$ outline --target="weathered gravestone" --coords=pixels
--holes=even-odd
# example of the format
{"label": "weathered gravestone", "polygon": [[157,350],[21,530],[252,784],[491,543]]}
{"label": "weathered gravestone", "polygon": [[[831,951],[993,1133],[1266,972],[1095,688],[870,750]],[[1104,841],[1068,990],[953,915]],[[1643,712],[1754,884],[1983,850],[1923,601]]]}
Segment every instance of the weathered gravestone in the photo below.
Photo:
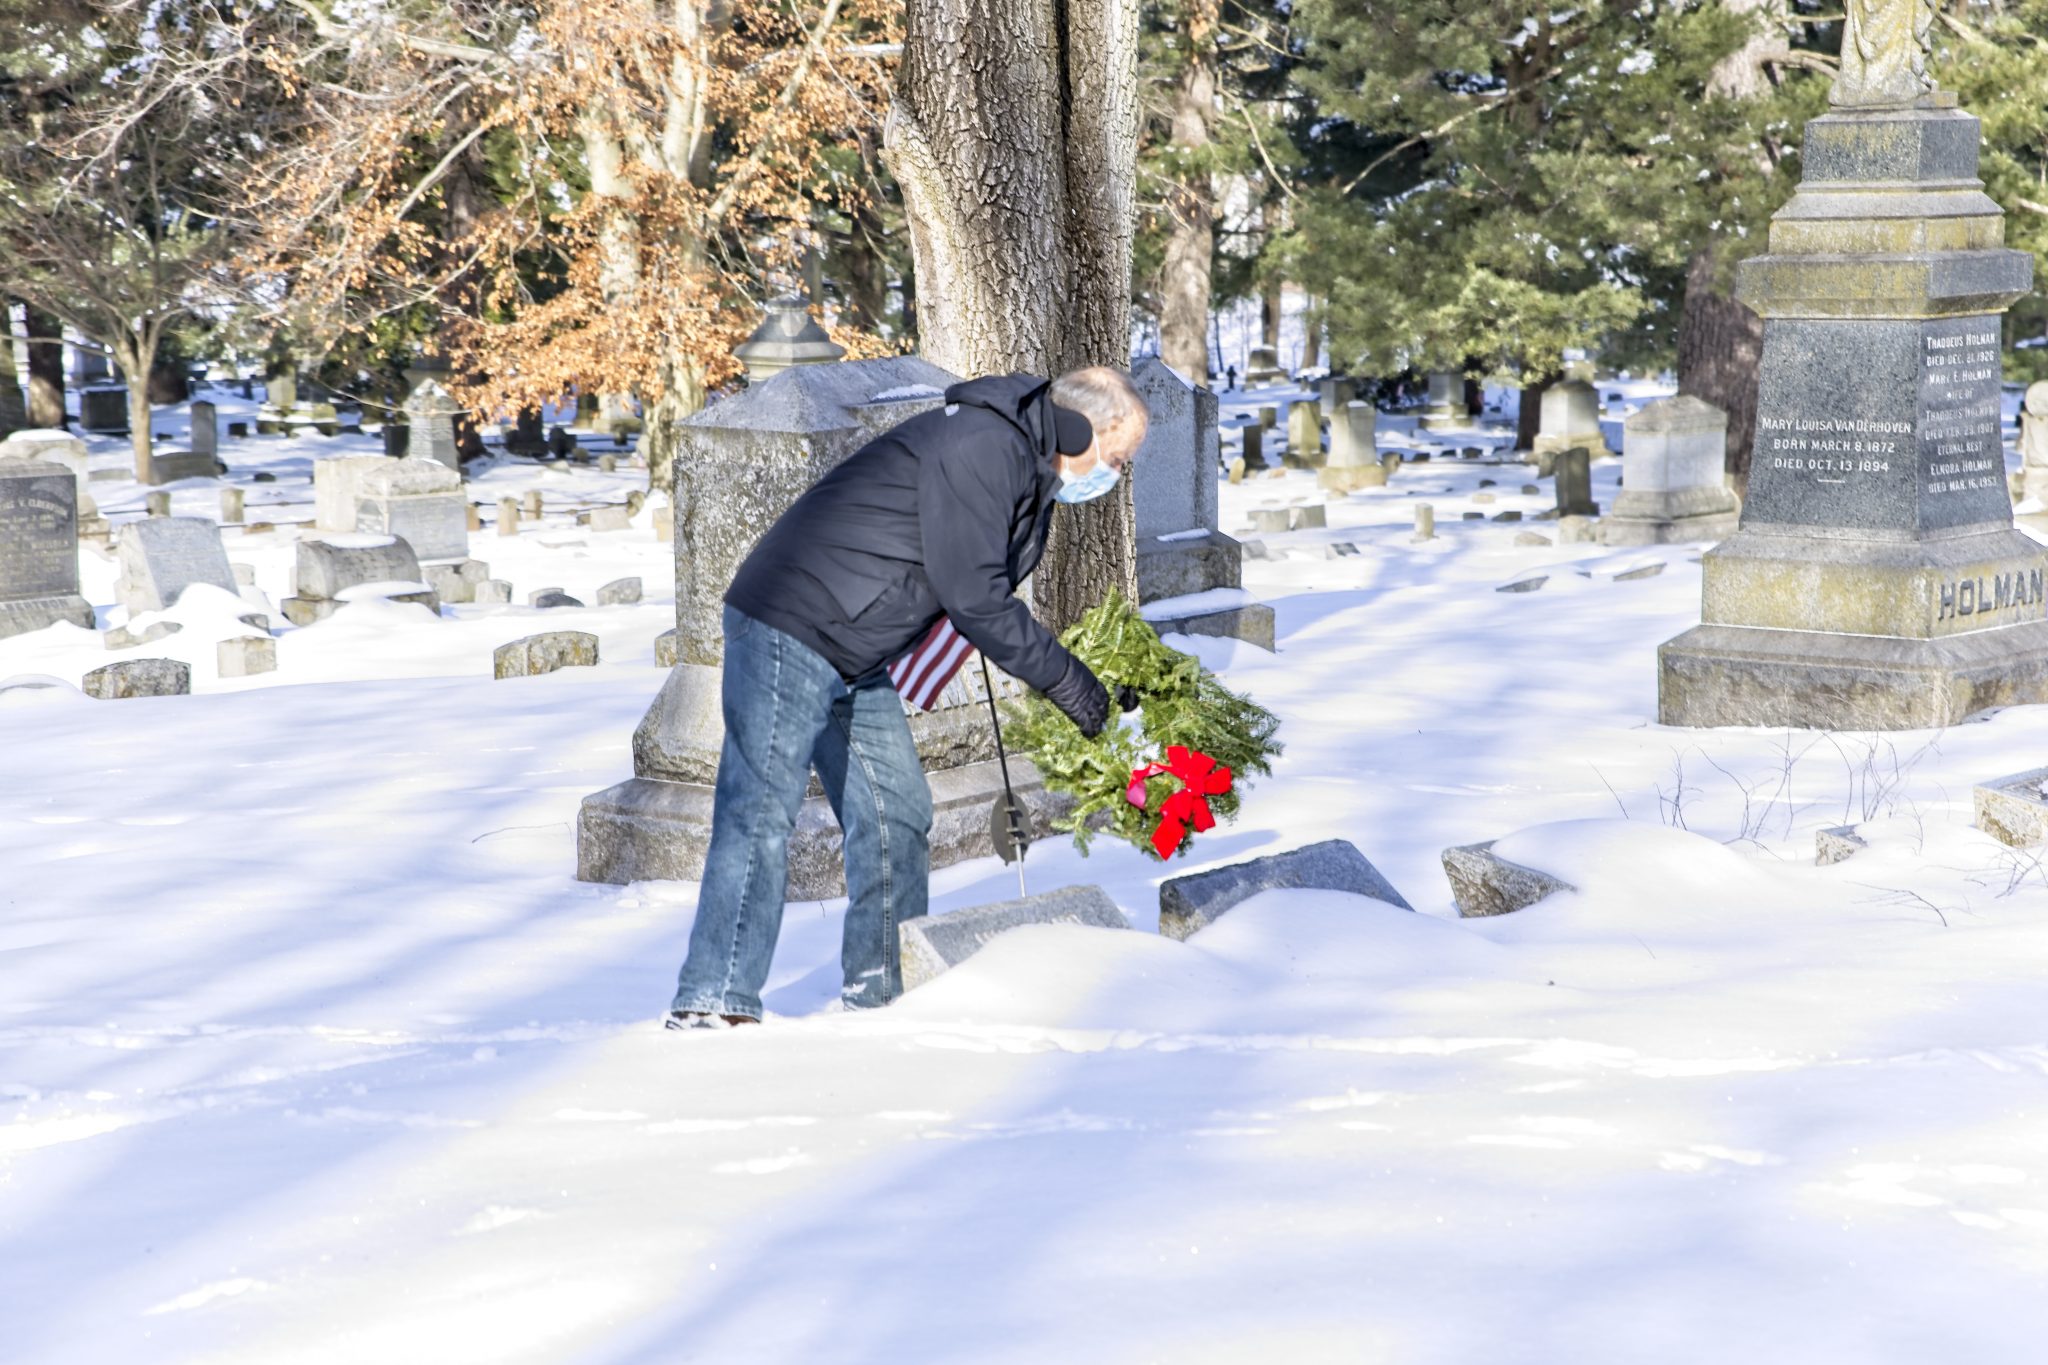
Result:
{"label": "weathered gravestone", "polygon": [[537,408],[522,408],[516,413],[512,429],[504,437],[504,447],[508,454],[537,459],[549,453],[548,439],[541,411]]}
{"label": "weathered gravestone", "polygon": [[1290,404],[1288,418],[1288,463],[1299,468],[1319,468],[1324,462],[1322,415],[1318,403],[1305,401]]}
{"label": "weathered gravestone", "polygon": [[903,988],[908,991],[926,983],[967,960],[998,936],[1013,929],[1039,925],[1076,925],[1125,931],[1131,926],[1116,905],[1098,885],[1068,887],[1019,899],[905,920],[898,925]]}
{"label": "weathered gravestone", "polygon": [[1493,853],[1494,841],[1482,843],[1445,849],[1440,857],[1461,918],[1493,917],[1525,909],[1554,894],[1577,889],[1548,873],[1505,860]]}
{"label": "weathered gravestone", "polygon": [[1558,453],[1575,448],[1584,448],[1595,455],[1608,453],[1601,427],[1597,392],[1589,382],[1567,379],[1554,384],[1544,391],[1540,401],[1539,432],[1533,443],[1533,462],[1542,473],[1551,471]]}
{"label": "weathered gravestone", "polygon": [[411,545],[420,559],[427,561],[464,559],[469,554],[467,504],[460,475],[435,459],[414,455],[401,460],[387,461],[361,471],[357,485],[356,532],[398,536]]}
{"label": "weathered gravestone", "polygon": [[2004,248],[2004,215],[1977,180],[1980,124],[1940,93],[1907,107],[1857,103],[1856,67],[1845,64],[1834,111],[1807,123],[1801,186],[1772,222],[1768,252],[1739,266],[1737,296],[1765,319],[1754,459],[1739,531],[1704,556],[1702,624],[1660,648],[1660,719],[1669,724],[1880,730],[1946,726],[1989,707],[2048,700],[2048,556],[2013,526],[2001,445],[2001,313],[2032,285],[2032,255]]}
{"label": "weathered gravestone", "polygon": [[1471,416],[1466,401],[1464,378],[1461,373],[1437,371],[1429,374],[1426,406],[1419,422],[1421,429],[1431,431],[1462,429],[1471,426]]}
{"label": "weathered gravestone", "polygon": [[195,584],[208,584],[238,596],[238,586],[222,545],[217,524],[208,518],[166,517],[131,522],[122,527],[116,541],[119,570],[116,594],[132,616],[170,608],[185,589]]}
{"label": "weathered gravestone", "polygon": [[1604,544],[1622,546],[1721,540],[1735,531],[1739,518],[1739,504],[1724,475],[1727,417],[1720,409],[1696,397],[1688,395],[1652,402],[1624,421],[1624,485],[1599,533]]}
{"label": "weathered gravestone", "polygon": [[426,563],[420,566],[420,575],[443,603],[472,603],[478,600],[477,594],[482,585],[490,579],[489,564],[472,559]]}
{"label": "weathered gravestone", "polygon": [[124,385],[97,385],[79,390],[79,425],[82,430],[98,434],[120,434],[129,431],[128,392]]}
{"label": "weathered gravestone", "polygon": [[190,666],[183,662],[169,659],[137,659],[115,662],[90,671],[82,679],[81,690],[86,696],[101,700],[190,695]]}
{"label": "weathered gravestone", "polygon": [[268,635],[243,635],[220,640],[216,648],[218,674],[224,678],[253,676],[276,671],[277,665],[276,641]]}
{"label": "weathered gravestone", "polygon": [[1333,419],[1350,402],[1356,397],[1356,381],[1341,377],[1331,377],[1321,380],[1318,386],[1318,407],[1320,415],[1325,419]]}
{"label": "weathered gravestone", "polygon": [[407,436],[402,452],[407,457],[428,460],[458,472],[460,464],[454,420],[463,409],[436,380],[426,379],[415,388],[404,404]]}
{"label": "weathered gravestone", "polygon": [[1384,487],[1388,478],[1376,444],[1378,412],[1372,403],[1355,400],[1347,403],[1332,419],[1329,451],[1324,466],[1317,471],[1318,483],[1325,489],[1346,493],[1369,487]]}
{"label": "weathered gravestone", "polygon": [[110,526],[90,493],[90,478],[85,444],[67,431],[59,429],[30,429],[13,433],[0,443],[0,459],[22,458],[43,460],[64,467],[74,474],[77,484],[77,524],[79,538],[103,541],[110,535]]}
{"label": "weathered gravestone", "polygon": [[[1216,396],[1207,388],[1192,384],[1157,358],[1147,356],[1135,365],[1131,376],[1150,413],[1147,435],[1132,465],[1131,479],[1137,542],[1137,570],[1141,605],[1241,585],[1242,546],[1218,529],[1218,485],[1219,443]],[[1160,632],[1237,635],[1242,628],[1238,613],[1195,612],[1150,619]],[[1255,604],[1244,609],[1271,617],[1271,607]],[[1260,634],[1271,639],[1269,626]]]}
{"label": "weathered gravestone", "polygon": [[1251,349],[1245,379],[1247,386],[1273,383],[1284,377],[1278,361],[1276,348],[1262,346]]}
{"label": "weathered gravestone", "polygon": [[1593,498],[1590,473],[1591,453],[1582,446],[1557,452],[1554,463],[1556,510],[1560,516],[1597,516],[1600,508]]}
{"label": "weathered gravestone", "polygon": [[1353,845],[1343,840],[1330,840],[1277,854],[1169,879],[1160,886],[1160,934],[1183,941],[1243,901],[1264,891],[1276,889],[1324,889],[1358,894],[1409,910],[1413,907]]}
{"label": "weathered gravestone", "polygon": [[494,680],[550,674],[566,667],[595,667],[599,661],[599,640],[595,634],[575,631],[553,631],[521,638],[499,647],[494,651]]}
{"label": "weathered gravestone", "polygon": [[[938,405],[953,376],[914,356],[794,367],[706,409],[681,425],[674,494],[678,663],[634,735],[634,778],[584,800],[579,821],[578,878],[600,882],[698,878],[709,837],[712,789],[723,739],[720,680],[723,593],[760,534],[816,479],[882,431]],[[932,860],[935,867],[990,853],[988,813],[1001,784],[977,665],[971,658],[933,712],[914,714],[910,723],[933,790]],[[843,885],[839,830],[821,793],[806,800],[789,845],[791,898],[838,895]],[[1010,773],[1019,794],[1042,824],[1055,805],[1030,766],[1011,756]],[[997,674],[998,690],[1013,695],[1019,685]]]}
{"label": "weathered gravestone", "polygon": [[0,638],[35,631],[63,620],[90,630],[96,622],[92,606],[80,595],[77,519],[78,481],[69,469],[51,462],[8,456],[0,459]]}
{"label": "weathered gravestone", "polygon": [[459,472],[419,452],[425,441],[416,435],[413,442],[416,452],[400,460],[378,455],[327,457],[314,462],[316,525],[320,532],[403,537],[422,561],[465,560],[469,550],[468,506]]}
{"label": "weathered gravestone", "polygon": [[439,597],[423,579],[417,556],[402,538],[387,535],[357,534],[298,541],[295,574],[296,595],[279,604],[286,618],[303,627],[327,618],[349,601],[373,598],[423,605],[438,613]]}
{"label": "weathered gravestone", "polygon": [[211,478],[225,471],[218,457],[218,425],[215,404],[200,399],[190,405],[190,444],[184,448],[157,446],[151,453],[149,482],[159,485],[189,478]]}

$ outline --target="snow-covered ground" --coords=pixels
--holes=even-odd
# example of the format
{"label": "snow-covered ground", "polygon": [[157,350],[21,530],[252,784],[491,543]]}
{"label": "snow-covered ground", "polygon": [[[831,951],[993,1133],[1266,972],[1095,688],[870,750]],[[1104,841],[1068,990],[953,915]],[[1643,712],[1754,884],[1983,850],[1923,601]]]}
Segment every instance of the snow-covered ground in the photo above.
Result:
{"label": "snow-covered ground", "polygon": [[[1033,849],[1031,884],[1102,883],[1136,931],[1020,930],[883,1013],[836,1013],[838,903],[790,906],[761,1029],[689,1035],[658,1028],[692,919],[692,885],[588,886],[572,879],[577,802],[630,773],[629,735],[661,679],[650,641],[670,620],[668,553],[647,527],[598,535],[568,524],[573,502],[617,501],[636,476],[501,465],[476,492],[564,489],[564,513],[515,539],[477,532],[473,551],[519,591],[643,575],[647,604],[599,609],[354,607],[280,639],[279,673],[220,682],[201,626],[136,652],[195,658],[195,696],[98,704],[62,688],[0,692],[0,1360],[34,1362],[1236,1361],[1537,1362],[2007,1362],[2036,1359],[2047,1323],[2048,869],[1972,828],[1970,785],[2043,761],[2048,708],[2015,708],[1936,735],[1670,731],[1655,724],[1655,645],[1697,620],[1698,547],[1516,546],[1547,524],[1460,520],[1550,505],[1526,469],[1436,458],[1328,509],[1329,528],[1268,536],[1245,585],[1277,610],[1279,653],[1204,638],[1189,647],[1283,717],[1284,760],[1174,873],[1337,836],[1357,843],[1420,912],[1330,894],[1269,894],[1180,945],[1153,934],[1162,869],[1125,847]],[[1439,851],[1486,839],[1581,888],[1503,920],[1456,921]],[[560,625],[600,634],[600,666],[494,683],[492,645]],[[71,627],[0,641],[0,674],[77,675],[114,655]],[[935,876],[939,912],[1014,895],[1014,874],[987,860]],[[1309,475],[1224,487],[1224,530],[1262,504],[1321,499]],[[239,477],[256,447],[300,500],[312,439],[222,444]],[[285,590],[287,541],[229,535],[273,598]],[[1812,866],[1815,830],[1852,823],[1871,847],[1835,867]],[[105,607],[113,570],[88,554],[87,596]],[[1414,503],[1437,507],[1438,539],[1410,541]],[[1611,501],[1620,462],[1600,462],[1595,496]],[[176,510],[213,511],[204,482]]]}

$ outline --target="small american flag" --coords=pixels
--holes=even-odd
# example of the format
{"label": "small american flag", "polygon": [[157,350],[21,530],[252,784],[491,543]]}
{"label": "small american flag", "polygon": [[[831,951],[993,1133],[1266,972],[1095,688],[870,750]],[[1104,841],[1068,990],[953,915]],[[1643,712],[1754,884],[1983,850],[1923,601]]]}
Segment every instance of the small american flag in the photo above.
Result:
{"label": "small american flag", "polygon": [[921,641],[889,664],[887,672],[898,693],[907,704],[925,712],[933,709],[942,694],[973,652],[971,645],[943,615]]}

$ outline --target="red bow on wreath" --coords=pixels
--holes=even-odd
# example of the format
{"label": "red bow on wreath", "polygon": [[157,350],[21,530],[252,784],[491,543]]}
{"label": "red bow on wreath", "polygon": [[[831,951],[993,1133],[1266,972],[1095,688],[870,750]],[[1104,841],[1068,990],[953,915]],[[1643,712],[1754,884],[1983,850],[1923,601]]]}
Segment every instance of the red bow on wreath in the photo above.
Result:
{"label": "red bow on wreath", "polygon": [[1166,762],[1149,764],[1134,770],[1126,794],[1127,801],[1141,808],[1147,804],[1146,782],[1149,778],[1164,774],[1177,779],[1184,785],[1164,802],[1159,823],[1152,835],[1152,844],[1162,860],[1171,856],[1185,840],[1190,824],[1196,832],[1207,832],[1216,824],[1206,798],[1227,793],[1232,785],[1231,769],[1219,766],[1211,756],[1180,746],[1168,746]]}

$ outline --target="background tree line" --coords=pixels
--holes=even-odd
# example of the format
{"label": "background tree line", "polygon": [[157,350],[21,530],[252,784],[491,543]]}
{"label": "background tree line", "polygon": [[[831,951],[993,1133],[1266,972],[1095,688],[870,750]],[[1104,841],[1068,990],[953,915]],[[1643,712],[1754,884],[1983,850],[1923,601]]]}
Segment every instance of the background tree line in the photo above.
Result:
{"label": "background tree line", "polygon": [[[1309,297],[1308,365],[1379,378],[1444,369],[1540,391],[1574,350],[1613,365],[1676,369],[1682,387],[1732,410],[1736,472],[1745,470],[1758,326],[1728,295],[1734,263],[1763,247],[1768,218],[1797,182],[1801,123],[1822,109],[1842,23],[1837,0],[1647,0],[1555,10],[1500,0],[800,0],[0,0],[0,285],[28,323],[32,403],[50,421],[51,341],[65,330],[104,349],[130,383],[139,459],[147,453],[150,375],[163,399],[179,358],[233,352],[384,404],[403,396],[402,369],[424,350],[448,357],[460,395],[486,418],[573,393],[597,396],[614,419],[644,421],[654,481],[665,479],[676,423],[737,374],[730,354],[770,295],[805,286],[856,355],[915,348],[960,371],[1126,360],[1134,332],[1191,375],[1222,368],[1212,319],[1225,304],[1255,304],[1266,341],[1277,342],[1284,288]],[[1943,0],[1935,68],[1986,126],[1985,177],[2019,247],[2048,248],[2048,0]],[[2040,295],[2012,310],[2009,341],[2048,337]],[[2048,373],[2048,347],[2013,351],[2018,378]]]}

